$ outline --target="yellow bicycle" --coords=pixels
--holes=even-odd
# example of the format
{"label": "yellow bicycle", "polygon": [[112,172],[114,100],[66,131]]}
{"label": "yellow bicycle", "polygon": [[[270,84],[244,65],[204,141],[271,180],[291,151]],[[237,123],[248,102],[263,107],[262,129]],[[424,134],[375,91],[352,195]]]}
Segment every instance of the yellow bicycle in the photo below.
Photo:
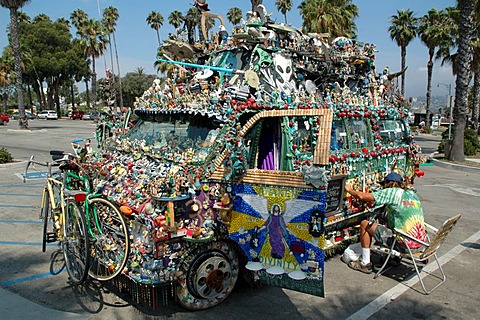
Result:
{"label": "yellow bicycle", "polygon": [[[26,166],[24,176],[24,183],[26,180],[29,167],[37,165],[43,166],[48,169],[47,174],[46,184],[43,190],[42,197],[40,218],[43,220],[43,228],[42,251],[46,252],[46,244],[52,242],[59,242],[63,250],[67,271],[73,284],[82,284],[86,279],[90,264],[89,241],[87,225],[81,204],[86,200],[87,193],[80,190],[72,190],[66,188],[67,183],[70,173],[67,167],[72,156],[59,151],[49,151],[52,158],[52,162],[39,162],[34,160],[34,156],[31,156]],[[52,174],[52,167],[58,166],[60,169]]]}

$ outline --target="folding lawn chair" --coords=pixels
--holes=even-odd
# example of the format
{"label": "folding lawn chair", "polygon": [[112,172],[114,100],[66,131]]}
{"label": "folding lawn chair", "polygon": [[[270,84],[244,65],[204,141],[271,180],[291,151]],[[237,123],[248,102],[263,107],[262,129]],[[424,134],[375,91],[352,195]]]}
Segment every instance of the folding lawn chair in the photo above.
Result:
{"label": "folding lawn chair", "polygon": [[[460,218],[462,216],[458,214],[446,220],[440,228],[435,228],[425,222],[425,226],[429,229],[433,230],[434,234],[430,236],[427,235],[427,242],[420,241],[397,229],[393,229],[394,240],[391,246],[387,248],[383,247],[374,247],[373,250],[387,255],[383,264],[374,276],[376,278],[386,271],[393,267],[392,266],[386,267],[391,257],[400,257],[401,261],[410,262],[414,267],[424,292],[427,296],[446,281],[446,276],[437,258],[436,252],[441,246],[445,240],[446,237]],[[442,277],[438,276],[433,276],[441,281],[431,289],[427,291],[423,280],[420,274],[423,267],[433,259],[435,260],[441,273]],[[394,249],[396,242],[406,239],[408,239],[423,245],[422,249],[419,251],[413,252],[407,247],[407,252],[400,252]],[[418,267],[420,263],[422,266]]]}

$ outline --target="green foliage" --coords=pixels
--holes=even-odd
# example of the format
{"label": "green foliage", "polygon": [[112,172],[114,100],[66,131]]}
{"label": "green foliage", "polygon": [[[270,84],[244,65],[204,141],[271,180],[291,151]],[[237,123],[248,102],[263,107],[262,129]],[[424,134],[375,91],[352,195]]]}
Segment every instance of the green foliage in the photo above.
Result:
{"label": "green foliage", "polygon": [[158,76],[152,75],[142,74],[131,72],[126,74],[126,75],[123,79],[122,77],[123,97],[124,105],[133,107],[134,102],[136,97],[141,97],[148,88],[152,86],[153,82]]}
{"label": "green foliage", "polygon": [[6,148],[0,148],[0,164],[8,163],[13,162],[13,158],[11,154],[10,154]]}
{"label": "green foliage", "polygon": [[[469,128],[465,128],[464,139],[464,152],[465,156],[473,156],[480,152],[480,142],[476,133],[473,129]],[[442,133],[442,139],[438,147],[438,151],[443,154],[445,150],[445,141],[448,140],[448,130],[447,130]]]}
{"label": "green foliage", "polygon": [[[84,52],[84,48],[77,40],[73,40],[68,26],[60,20],[53,22],[46,16],[39,15],[31,22],[23,22],[19,24],[20,38],[22,45],[22,51],[27,57],[23,59],[24,69],[23,79],[26,83],[32,85],[38,101],[49,105],[53,105],[54,101],[59,101],[58,92],[60,87],[73,81],[78,81],[89,75],[88,62]],[[44,101],[40,95],[41,88],[39,87],[39,83],[46,85],[47,89],[46,101]]]}
{"label": "green foliage", "polygon": [[475,130],[474,130],[470,128],[466,128],[465,132],[464,149],[465,155],[469,156],[476,155],[477,152],[480,152],[480,142],[476,133]]}

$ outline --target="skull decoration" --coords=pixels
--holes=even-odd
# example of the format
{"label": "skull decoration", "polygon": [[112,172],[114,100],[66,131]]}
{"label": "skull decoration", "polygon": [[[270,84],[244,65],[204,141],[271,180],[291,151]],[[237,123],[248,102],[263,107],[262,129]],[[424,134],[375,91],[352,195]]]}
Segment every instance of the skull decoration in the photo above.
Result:
{"label": "skull decoration", "polygon": [[296,89],[295,82],[293,78],[293,72],[292,61],[290,57],[287,57],[279,53],[275,53],[273,58],[274,72],[274,78],[275,84],[277,89],[284,92],[285,94],[289,95]]}

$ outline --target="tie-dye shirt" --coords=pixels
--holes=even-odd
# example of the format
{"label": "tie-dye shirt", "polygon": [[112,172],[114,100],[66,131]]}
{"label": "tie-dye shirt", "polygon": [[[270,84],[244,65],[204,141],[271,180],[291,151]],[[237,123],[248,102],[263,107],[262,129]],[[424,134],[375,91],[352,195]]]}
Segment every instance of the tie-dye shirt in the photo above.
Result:
{"label": "tie-dye shirt", "polygon": [[[376,205],[385,205],[386,209],[388,225],[390,229],[398,229],[422,241],[426,241],[426,235],[423,211],[421,204],[415,192],[411,190],[404,190],[400,188],[386,188],[373,193]],[[412,241],[406,241],[409,248],[417,248],[422,245]]]}

